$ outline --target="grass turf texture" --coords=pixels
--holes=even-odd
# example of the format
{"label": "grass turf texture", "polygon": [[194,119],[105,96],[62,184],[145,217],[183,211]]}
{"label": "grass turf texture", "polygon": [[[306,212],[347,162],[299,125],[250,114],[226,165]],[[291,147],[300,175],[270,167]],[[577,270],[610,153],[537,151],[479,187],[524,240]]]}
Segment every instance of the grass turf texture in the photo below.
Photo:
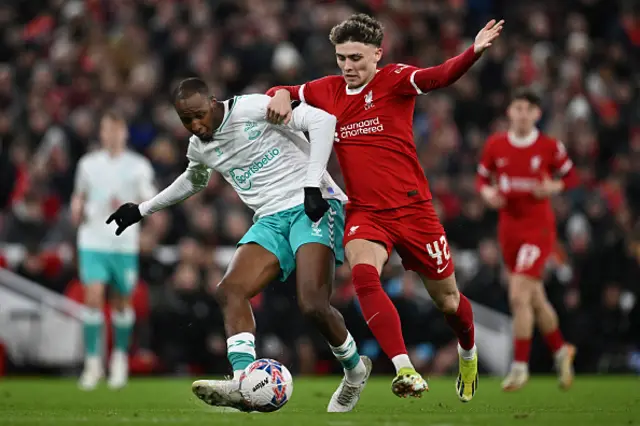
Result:
{"label": "grass turf texture", "polygon": [[294,391],[291,401],[277,413],[254,413],[222,412],[218,409],[207,406],[190,393],[190,380],[178,379],[133,379],[123,391],[110,391],[103,385],[95,391],[86,393],[77,390],[75,381],[43,379],[0,379],[0,425],[97,425],[232,425],[245,424],[253,426],[280,424],[311,426],[321,425],[334,426],[382,425],[387,426],[528,425],[597,425],[602,426],[625,425],[640,425],[640,379],[636,377],[578,377],[569,393],[558,390],[553,377],[539,377],[532,379],[525,389],[514,393],[502,393],[499,379],[481,377],[478,392],[472,402],[463,405],[455,398],[453,377],[429,380],[431,390],[421,399],[400,399],[390,393],[390,378],[382,377],[371,378],[354,413],[330,414],[325,412],[328,401],[339,382],[339,378],[294,378]]}

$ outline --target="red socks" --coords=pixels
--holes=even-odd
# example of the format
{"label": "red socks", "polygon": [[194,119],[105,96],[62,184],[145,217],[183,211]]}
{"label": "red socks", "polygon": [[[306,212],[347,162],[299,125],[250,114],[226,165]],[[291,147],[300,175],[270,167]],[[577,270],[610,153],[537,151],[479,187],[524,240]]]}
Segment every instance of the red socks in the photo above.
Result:
{"label": "red socks", "polygon": [[473,317],[473,313],[471,305],[468,299],[460,292],[460,300],[458,308],[455,314],[445,314],[446,321],[452,329],[457,337],[460,345],[465,350],[471,350],[475,343]]}
{"label": "red socks", "polygon": [[[406,354],[407,352],[403,337],[399,315],[395,307],[381,285],[378,273],[374,266],[359,263],[352,268],[352,279],[365,321],[383,350],[389,359],[401,354]],[[456,313],[445,315],[446,320],[457,336],[460,346],[465,350],[471,350],[475,342],[473,318],[473,311],[470,303],[464,295],[460,294],[460,302]]]}
{"label": "red socks", "polygon": [[520,339],[516,338],[514,341],[514,354],[513,361],[520,363],[527,363],[528,365],[530,355],[531,345],[531,338]]}
{"label": "red socks", "polygon": [[382,287],[377,269],[373,265],[359,264],[352,267],[352,279],[365,321],[382,349],[390,360],[398,355],[407,353],[403,337],[399,315],[394,305]]}
{"label": "red socks", "polygon": [[555,330],[543,336],[546,343],[552,354],[554,354],[564,346],[565,341],[561,332],[559,328],[556,328]]}
{"label": "red socks", "polygon": [[[527,363],[529,362],[531,347],[531,339],[522,339],[514,338],[514,356],[513,358],[514,362]],[[543,336],[544,339],[551,353],[554,354],[564,346],[565,342],[561,330],[557,329]]]}

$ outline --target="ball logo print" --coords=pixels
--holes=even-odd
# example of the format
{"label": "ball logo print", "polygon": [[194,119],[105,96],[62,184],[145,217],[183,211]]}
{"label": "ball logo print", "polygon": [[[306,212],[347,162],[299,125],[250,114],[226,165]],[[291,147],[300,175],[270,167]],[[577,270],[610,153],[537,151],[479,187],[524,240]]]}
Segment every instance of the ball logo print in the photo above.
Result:
{"label": "ball logo print", "polygon": [[277,405],[281,405],[285,401],[287,397],[286,393],[287,387],[286,382],[282,374],[280,369],[273,368],[271,371],[271,377],[272,383],[277,385],[273,388],[274,396],[273,402]]}
{"label": "ball logo print", "polygon": [[247,367],[240,377],[240,392],[248,405],[253,411],[266,412],[272,412],[280,409],[288,402],[291,397],[293,388],[292,378],[291,374],[287,368],[276,360],[270,359],[260,359],[255,361]]}

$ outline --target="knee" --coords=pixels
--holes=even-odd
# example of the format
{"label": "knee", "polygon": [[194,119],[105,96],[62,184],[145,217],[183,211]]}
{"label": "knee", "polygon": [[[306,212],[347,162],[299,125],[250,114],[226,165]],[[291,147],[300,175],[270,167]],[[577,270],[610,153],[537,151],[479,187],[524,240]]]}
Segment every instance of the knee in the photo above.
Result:
{"label": "knee", "polygon": [[238,290],[243,287],[232,279],[225,277],[218,284],[215,289],[214,296],[216,300],[220,307],[224,307],[236,300],[245,298],[242,292]]}
{"label": "knee", "polygon": [[323,300],[318,300],[309,299],[305,300],[299,300],[299,308],[302,314],[309,319],[313,321],[317,321],[327,317],[329,313],[330,309],[329,303]]}
{"label": "knee", "polygon": [[512,312],[524,309],[531,309],[536,302],[535,285],[526,277],[516,275],[511,277],[509,289],[509,302]]}
{"label": "knee", "polygon": [[[300,311],[304,316],[313,321],[321,320],[329,315],[331,308],[328,295],[318,291],[303,292],[299,296],[298,303]],[[312,285],[307,288],[314,288]]]}
{"label": "knee", "polygon": [[112,310],[115,311],[120,312],[124,312],[130,309],[131,305],[129,298],[123,296],[119,296],[114,298],[113,298],[111,302]]}
{"label": "knee", "polygon": [[459,305],[460,301],[460,294],[457,288],[452,289],[447,289],[446,291],[436,292],[436,294],[432,295],[434,301],[439,310],[440,310],[445,314],[455,314],[458,310]]}
{"label": "knee", "polygon": [[352,280],[357,295],[361,296],[382,290],[378,271],[375,266],[367,264],[356,264],[352,269]]}
{"label": "knee", "polygon": [[101,310],[104,302],[103,298],[103,294],[102,290],[99,285],[93,285],[85,289],[84,302],[87,307],[92,309]]}
{"label": "knee", "polygon": [[535,287],[532,293],[531,300],[531,304],[534,310],[540,310],[550,305],[546,293],[542,284]]}
{"label": "knee", "polygon": [[532,299],[530,293],[524,289],[519,289],[510,291],[509,296],[509,304],[512,311],[513,312],[532,307]]}

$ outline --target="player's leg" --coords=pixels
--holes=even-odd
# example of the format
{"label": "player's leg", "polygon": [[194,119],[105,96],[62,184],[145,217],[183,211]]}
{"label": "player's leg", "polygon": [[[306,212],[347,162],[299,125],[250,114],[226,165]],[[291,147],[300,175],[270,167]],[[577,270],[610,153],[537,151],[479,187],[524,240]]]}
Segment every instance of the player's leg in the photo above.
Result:
{"label": "player's leg", "polygon": [[475,339],[472,307],[468,299],[458,290],[454,272],[454,263],[449,248],[447,238],[431,203],[421,203],[410,207],[400,219],[387,224],[397,236],[396,248],[406,269],[417,272],[438,309],[442,311],[448,324],[458,339],[459,365],[460,373],[456,382],[456,389],[459,399],[464,402],[470,401],[475,394],[478,383],[478,362]]}
{"label": "player's leg", "polygon": [[367,358],[359,355],[355,341],[347,329],[343,318],[339,311],[330,304],[335,268],[335,264],[341,265],[344,260],[342,245],[344,222],[343,208],[339,201],[332,200],[330,209],[320,221],[314,224],[305,214],[302,207],[292,221],[290,240],[292,250],[296,255],[296,270],[298,303],[303,314],[315,325],[326,340],[336,358],[341,364],[345,372],[345,377],[332,397],[328,407],[328,412],[342,412],[351,411],[357,403],[361,392],[371,371],[371,361]]}
{"label": "player's leg", "polygon": [[78,384],[82,390],[91,390],[95,388],[104,375],[102,356],[103,348],[104,322],[103,309],[105,288],[104,283],[108,281],[109,277],[102,253],[81,249],[78,253],[78,263],[80,279],[84,287],[84,299],[85,309],[83,321],[85,355],[84,368]]}
{"label": "player's leg", "polygon": [[[473,321],[473,314],[471,302],[458,290],[454,272],[450,270],[450,275],[443,279],[434,278],[433,271],[424,270],[417,271],[427,290],[438,308],[442,312],[448,324],[458,339],[459,367],[459,373],[456,383],[456,391],[459,398],[462,402],[468,402],[473,398],[478,386],[478,357],[475,342],[475,331]],[[453,270],[452,259],[449,264]]]}
{"label": "player's leg", "polygon": [[528,366],[529,362],[531,343],[534,327],[534,313],[532,301],[534,284],[531,278],[518,273],[511,273],[508,280],[508,291],[510,310],[512,315],[513,345],[514,352],[512,365],[508,374],[502,382],[502,388],[506,391],[514,391],[519,389],[527,383],[529,376]]}
{"label": "player's leg", "polygon": [[123,387],[127,384],[129,374],[128,355],[131,337],[135,322],[135,314],[130,300],[138,280],[138,256],[134,254],[119,253],[111,256],[111,274],[114,278],[114,295],[111,301],[111,317],[114,342],[109,364],[109,375],[108,386],[112,389],[118,389]]}
{"label": "player's leg", "polygon": [[402,332],[400,318],[396,308],[382,287],[380,280],[381,271],[388,258],[392,245],[390,238],[372,219],[368,213],[347,211],[344,241],[346,256],[352,271],[352,278],[355,289],[364,318],[377,341],[385,353],[393,363],[397,374],[392,383],[392,391],[399,397],[414,396],[419,396],[428,389],[427,384],[421,376],[416,371],[409,358]]}
{"label": "player's leg", "polygon": [[256,326],[250,302],[252,298],[260,292],[272,281],[277,278],[280,271],[280,264],[277,256],[259,244],[251,242],[241,245],[234,256],[228,270],[217,287],[215,295],[223,316],[227,338],[228,358],[234,374],[234,379],[238,379],[244,369],[255,360],[255,332]]}
{"label": "player's leg", "polygon": [[241,240],[227,271],[216,289],[215,296],[223,315],[227,337],[227,355],[234,374],[232,380],[197,380],[192,385],[192,391],[200,399],[210,405],[231,407],[241,410],[246,409],[243,399],[239,391],[239,379],[244,369],[256,359],[255,344],[255,321],[251,307],[250,300],[261,291],[283,271],[292,271],[294,267],[291,254],[283,253],[283,247],[290,251],[287,240],[279,233],[278,218],[269,216],[256,222]]}
{"label": "player's leg", "polygon": [[[542,279],[530,278],[531,294],[531,303],[536,323],[543,336],[546,343],[554,357],[554,363],[558,376],[559,384],[562,389],[567,389],[572,385],[574,377],[573,362],[575,356],[576,350],[575,346],[569,344],[565,341],[561,331],[560,332],[557,313],[549,301],[544,288],[544,283]],[[529,272],[536,277],[541,276],[546,260],[553,249],[554,241],[550,240],[547,244],[541,243],[541,256],[532,266]]]}

